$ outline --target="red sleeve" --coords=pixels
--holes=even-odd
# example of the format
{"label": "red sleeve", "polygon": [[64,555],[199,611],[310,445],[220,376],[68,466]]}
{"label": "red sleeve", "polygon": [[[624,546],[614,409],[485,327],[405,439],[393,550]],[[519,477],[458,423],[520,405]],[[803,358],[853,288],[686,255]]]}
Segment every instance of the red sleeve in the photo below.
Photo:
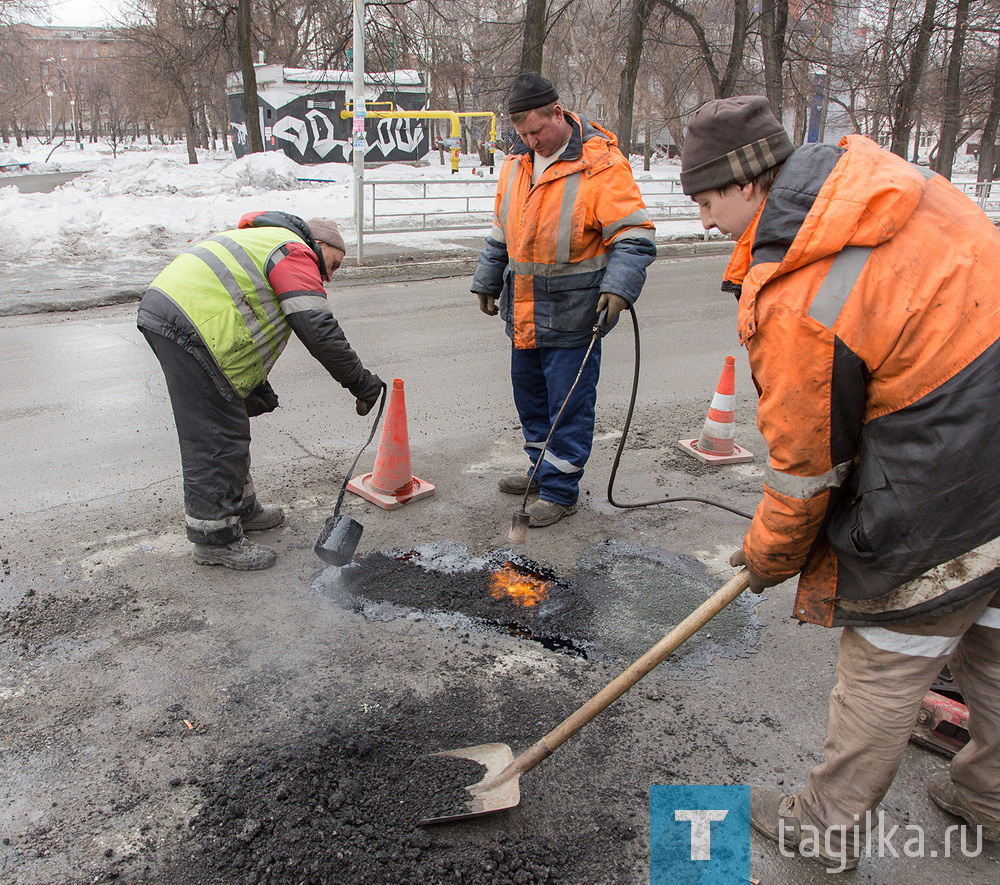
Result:
{"label": "red sleeve", "polygon": [[303,244],[291,242],[282,247],[283,256],[278,259],[268,274],[268,280],[279,299],[288,292],[305,293],[314,293],[326,298],[322,280],[320,276],[318,259],[313,251]]}

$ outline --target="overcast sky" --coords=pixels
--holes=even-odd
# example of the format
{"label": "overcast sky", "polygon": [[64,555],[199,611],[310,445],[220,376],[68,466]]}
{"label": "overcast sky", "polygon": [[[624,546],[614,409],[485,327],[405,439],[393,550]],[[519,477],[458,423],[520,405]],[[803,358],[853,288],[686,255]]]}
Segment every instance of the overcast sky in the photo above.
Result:
{"label": "overcast sky", "polygon": [[50,13],[52,17],[52,24],[74,26],[83,26],[98,25],[108,23],[117,13],[119,3],[114,0],[50,0]]}

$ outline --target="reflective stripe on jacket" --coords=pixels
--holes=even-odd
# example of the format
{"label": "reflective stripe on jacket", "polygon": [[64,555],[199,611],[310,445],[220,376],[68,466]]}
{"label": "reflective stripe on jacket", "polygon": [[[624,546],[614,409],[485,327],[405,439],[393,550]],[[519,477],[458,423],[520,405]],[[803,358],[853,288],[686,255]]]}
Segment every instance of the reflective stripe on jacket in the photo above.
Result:
{"label": "reflective stripe on jacket", "polygon": [[655,257],[654,229],[627,160],[618,149],[615,135],[570,113],[566,113],[572,136],[560,158],[547,168],[534,188],[531,183],[533,155],[519,139],[501,167],[495,202],[495,223],[486,241],[471,290],[500,297],[500,311],[515,347],[578,347],[590,340],[596,316],[596,306],[601,292],[617,294],[634,304],[645,281],[645,270]]}
{"label": "reflective stripe on jacket", "polygon": [[322,278],[326,271],[322,253],[304,220],[278,210],[245,214],[236,230],[223,232],[178,257],[156,278],[143,297],[138,313],[138,326],[173,340],[195,355],[225,396],[236,394],[242,398],[264,380],[288,340],[290,329],[338,383],[357,397],[368,396],[374,380],[348,342],[326,299]]}
{"label": "reflective stripe on jacket", "polygon": [[827,625],[903,622],[945,613],[998,586],[1000,521],[1000,306],[1000,233],[975,204],[942,178],[912,165],[860,136],[847,136],[838,148],[814,144],[797,150],[785,164],[752,226],[737,250],[726,275],[731,288],[740,285],[739,328],[760,393],[757,422],[770,450],[763,497],[743,544],[753,570],[772,578],[787,578],[801,571],[794,615],[801,620]]}
{"label": "reflective stripe on jacket", "polygon": [[264,381],[287,342],[291,331],[263,269],[277,250],[289,242],[290,232],[281,228],[263,227],[223,232],[180,255],[155,278],[150,287],[166,296],[186,314],[239,396],[244,397],[255,387]]}

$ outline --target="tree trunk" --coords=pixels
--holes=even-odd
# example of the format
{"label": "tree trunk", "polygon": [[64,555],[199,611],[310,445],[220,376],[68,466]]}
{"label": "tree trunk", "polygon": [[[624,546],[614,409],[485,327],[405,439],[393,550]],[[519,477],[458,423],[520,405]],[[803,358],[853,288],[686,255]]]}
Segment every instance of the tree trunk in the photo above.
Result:
{"label": "tree trunk", "polygon": [[527,0],[526,6],[520,64],[518,73],[533,71],[541,73],[543,60],[546,16],[546,0]]}
{"label": "tree trunk", "polygon": [[914,117],[917,93],[923,74],[933,31],[937,0],[925,0],[925,6],[909,68],[905,75],[903,84],[897,95],[893,111],[893,120],[890,150],[900,156],[905,158]]}
{"label": "tree trunk", "polygon": [[197,165],[198,163],[196,148],[198,136],[198,126],[194,109],[188,103],[186,118],[186,140],[188,159],[189,165]]}
{"label": "tree trunk", "polygon": [[780,122],[782,118],[783,100],[783,69],[786,47],[785,43],[788,15],[788,0],[762,0],[761,9],[761,35],[764,64],[765,93],[774,114]]}
{"label": "tree trunk", "polygon": [[651,165],[652,145],[651,116],[647,109],[645,117],[645,132],[643,158],[643,167],[644,171],[650,171]]}
{"label": "tree trunk", "polygon": [[[1000,47],[998,47],[993,76],[992,92],[988,114],[984,124],[979,152],[977,179],[981,182],[993,180],[995,148],[1000,120]],[[980,196],[989,196],[989,189],[985,187],[986,193],[976,194]]]}
{"label": "tree trunk", "polygon": [[238,0],[237,13],[237,41],[243,88],[242,107],[247,136],[247,145],[249,153],[265,152],[260,127],[258,103],[257,84],[253,59],[252,36],[252,19],[251,0]]}
{"label": "tree trunk", "polygon": [[634,0],[630,17],[629,30],[626,45],[625,63],[622,69],[618,105],[618,115],[617,134],[621,151],[627,158],[631,152],[635,85],[640,64],[645,30],[655,0]]}
{"label": "tree trunk", "polygon": [[713,45],[696,15],[678,0],[658,0],[670,13],[685,22],[690,28],[698,43],[701,57],[711,81],[715,98],[730,97],[733,93],[737,77],[743,62],[749,17],[747,0],[733,0],[733,33],[725,74],[720,77],[713,55]]}
{"label": "tree trunk", "polygon": [[733,30],[727,66],[720,85],[721,98],[731,97],[734,93],[739,73],[743,65],[749,20],[748,0],[733,0]]}
{"label": "tree trunk", "polygon": [[951,179],[957,147],[957,140],[961,122],[961,104],[960,99],[962,62],[968,26],[969,0],[958,0],[956,7],[956,16],[948,66],[944,103],[944,110],[935,171],[947,178]]}

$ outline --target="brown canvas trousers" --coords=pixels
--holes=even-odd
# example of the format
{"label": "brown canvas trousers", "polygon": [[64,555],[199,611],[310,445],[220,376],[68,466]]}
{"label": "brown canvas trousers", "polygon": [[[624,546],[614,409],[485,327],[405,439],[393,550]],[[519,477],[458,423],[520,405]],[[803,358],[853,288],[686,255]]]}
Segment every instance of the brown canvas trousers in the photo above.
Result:
{"label": "brown canvas trousers", "polygon": [[866,811],[873,813],[888,790],[898,770],[923,699],[944,665],[948,664],[969,710],[970,741],[951,761],[950,777],[970,807],[985,818],[1000,821],[1000,592],[980,598],[960,611],[921,623],[889,627],[845,628],[842,633],[837,668],[838,682],[831,695],[828,737],[824,745],[825,761],[811,771],[807,786],[797,797],[795,814],[800,823],[828,833],[831,827],[846,835],[842,848],[855,857],[866,836]]}

